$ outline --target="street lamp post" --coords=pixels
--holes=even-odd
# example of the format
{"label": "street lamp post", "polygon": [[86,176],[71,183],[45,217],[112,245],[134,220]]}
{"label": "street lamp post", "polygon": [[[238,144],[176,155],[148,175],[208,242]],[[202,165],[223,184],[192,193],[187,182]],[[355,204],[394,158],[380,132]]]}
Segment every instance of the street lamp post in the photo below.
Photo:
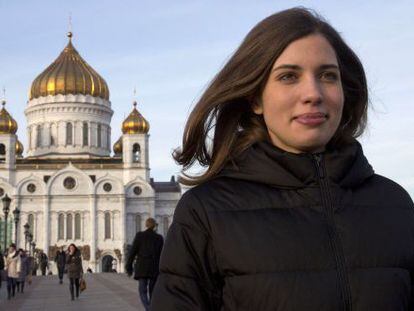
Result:
{"label": "street lamp post", "polygon": [[10,206],[11,200],[6,194],[2,199],[3,207],[3,211],[5,220],[4,235],[4,249],[6,252],[7,246],[7,222],[8,214],[10,210]]}
{"label": "street lamp post", "polygon": [[30,226],[27,222],[24,226],[24,230],[25,242],[25,252],[27,249],[27,241],[29,232]]}
{"label": "street lamp post", "polygon": [[13,211],[15,227],[15,242],[17,248],[18,229],[18,225],[20,218],[20,210],[16,207]]}

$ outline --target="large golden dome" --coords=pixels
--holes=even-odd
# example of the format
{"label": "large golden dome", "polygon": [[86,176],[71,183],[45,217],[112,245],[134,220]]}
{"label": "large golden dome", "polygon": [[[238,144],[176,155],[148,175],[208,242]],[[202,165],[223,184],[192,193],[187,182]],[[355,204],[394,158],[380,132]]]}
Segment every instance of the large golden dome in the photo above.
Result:
{"label": "large golden dome", "polygon": [[67,45],[56,60],[39,75],[32,83],[29,96],[30,100],[42,96],[62,94],[78,94],[89,95],[109,100],[109,89],[104,79],[91,67],[87,63],[79,54],[72,44],[71,40],[72,36],[71,32],[68,33],[69,41]]}
{"label": "large golden dome", "polygon": [[4,107],[6,102],[3,99],[2,104],[2,108],[0,111],[0,134],[14,134],[17,132],[18,126],[16,121],[15,121]]}
{"label": "large golden dome", "polygon": [[148,133],[150,126],[148,121],[140,114],[136,108],[137,103],[135,101],[133,110],[125,120],[123,121],[122,126],[122,130],[123,134],[140,134],[144,133],[144,134]]}

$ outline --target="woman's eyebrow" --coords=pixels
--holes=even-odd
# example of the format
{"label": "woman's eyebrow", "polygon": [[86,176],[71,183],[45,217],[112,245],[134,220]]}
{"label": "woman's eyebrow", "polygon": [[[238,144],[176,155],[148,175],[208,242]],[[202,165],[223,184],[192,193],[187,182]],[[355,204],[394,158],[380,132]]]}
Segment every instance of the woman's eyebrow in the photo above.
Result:
{"label": "woman's eyebrow", "polygon": [[[288,64],[282,64],[272,69],[273,72],[276,71],[284,69],[296,70],[298,71],[303,69],[302,67],[298,65]],[[339,70],[339,69],[338,65],[334,64],[324,64],[319,66],[319,69],[335,69]]]}

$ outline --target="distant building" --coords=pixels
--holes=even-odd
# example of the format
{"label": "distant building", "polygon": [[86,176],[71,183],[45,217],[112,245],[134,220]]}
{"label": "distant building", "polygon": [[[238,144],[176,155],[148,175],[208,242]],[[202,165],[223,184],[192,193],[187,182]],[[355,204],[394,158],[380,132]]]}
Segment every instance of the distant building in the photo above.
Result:
{"label": "distant building", "polygon": [[[173,176],[169,182],[155,182],[150,176],[149,153],[149,124],[136,108],[136,101],[132,111],[122,124],[122,135],[113,146],[114,156],[111,156],[111,120],[113,112],[109,98],[109,89],[104,79],[84,61],[72,44],[72,34],[68,32],[69,42],[57,59],[33,81],[25,113],[27,121],[27,155],[23,158],[23,146],[16,134],[18,125],[4,106],[0,112],[0,196],[8,195],[12,200],[11,211],[17,206],[21,211],[21,218],[18,229],[18,243],[20,247],[25,247],[24,224],[29,223],[37,249],[42,249],[52,260],[58,247],[74,243],[82,248],[85,269],[90,266],[94,271],[105,271],[115,257],[118,263],[118,271],[123,271],[125,256],[128,244],[131,244],[136,232],[144,229],[145,218],[154,217],[159,224],[159,232],[164,235],[171,221],[174,210],[181,195],[181,188]],[[12,221],[12,212],[8,219]]]}

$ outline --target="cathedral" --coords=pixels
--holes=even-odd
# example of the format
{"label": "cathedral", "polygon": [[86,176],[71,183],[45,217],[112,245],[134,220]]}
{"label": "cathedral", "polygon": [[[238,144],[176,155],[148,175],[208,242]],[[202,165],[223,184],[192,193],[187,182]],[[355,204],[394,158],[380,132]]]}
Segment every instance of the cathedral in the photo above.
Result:
{"label": "cathedral", "polygon": [[[84,270],[90,268],[95,272],[107,271],[114,258],[117,263],[118,271],[123,271],[128,247],[132,242],[136,232],[144,229],[145,220],[149,217],[155,218],[158,224],[158,232],[165,235],[181,193],[180,186],[174,177],[165,182],[156,182],[150,176],[149,153],[149,123],[137,109],[135,101],[131,112],[122,124],[122,135],[111,148],[111,119],[114,112],[111,106],[109,88],[105,81],[80,55],[72,43],[72,33],[69,31],[67,45],[55,61],[33,80],[25,112],[28,142],[25,156],[23,156],[23,145],[16,134],[18,125],[6,108],[5,99],[0,114],[0,197],[9,196],[11,203],[7,229],[9,240],[14,240],[16,234],[18,247],[26,248],[24,225],[28,224],[33,237],[36,252],[42,251],[49,256],[49,269],[55,273],[53,259],[58,248],[74,243],[81,248]],[[20,209],[20,219],[16,230],[14,224],[12,210]],[[3,246],[4,216],[0,207],[2,224],[0,241]]]}

